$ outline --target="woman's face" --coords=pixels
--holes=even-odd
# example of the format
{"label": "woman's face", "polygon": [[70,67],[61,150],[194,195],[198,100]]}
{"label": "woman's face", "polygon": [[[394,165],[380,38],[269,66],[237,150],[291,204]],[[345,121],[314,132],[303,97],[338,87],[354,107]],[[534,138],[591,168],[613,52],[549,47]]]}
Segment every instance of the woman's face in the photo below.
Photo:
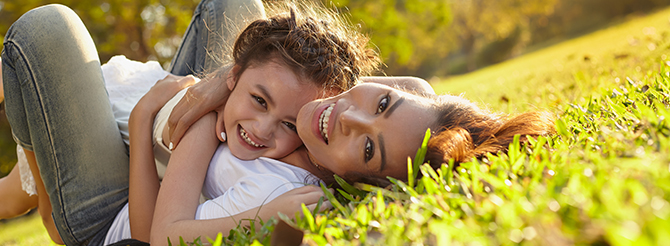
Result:
{"label": "woman's face", "polygon": [[435,116],[430,106],[431,100],[376,83],[363,83],[338,96],[311,102],[302,107],[298,115],[298,133],[313,159],[318,165],[328,169],[338,175],[345,177],[356,172],[360,175],[381,178],[389,176],[401,179],[405,179],[407,175],[407,157],[414,157],[424,136],[426,130],[436,121]]}

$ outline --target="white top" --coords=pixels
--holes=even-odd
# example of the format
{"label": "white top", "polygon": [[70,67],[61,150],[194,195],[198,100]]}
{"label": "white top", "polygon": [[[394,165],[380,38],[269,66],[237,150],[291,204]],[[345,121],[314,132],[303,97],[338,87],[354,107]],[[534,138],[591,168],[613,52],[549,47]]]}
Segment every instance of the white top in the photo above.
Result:
{"label": "white top", "polygon": [[[305,180],[310,184],[317,184],[321,181],[304,169],[269,158],[261,158],[246,161],[238,159],[231,154],[226,144],[221,143],[217,149],[210,163],[202,191],[204,196],[211,199],[199,205],[196,212],[195,219],[211,219],[225,217],[258,207],[270,201],[280,195],[292,189],[306,185]],[[122,83],[127,86],[117,86],[110,92],[110,101],[125,142],[128,138],[128,117],[132,108],[156,81],[165,77],[167,73],[155,62],[141,63],[129,60],[122,56],[114,56],[107,64],[103,65],[103,73],[109,90],[110,84],[117,85],[116,80],[127,81],[132,83]],[[159,138],[168,116],[174,106],[184,94],[185,89],[168,102],[157,115],[154,127],[154,151],[157,161],[157,167],[161,168],[160,161],[166,164],[169,157],[169,150],[164,146]],[[130,237],[128,205],[126,204],[116,217],[106,236],[105,245],[113,243]],[[119,72],[124,69],[123,75],[128,77],[118,76],[109,79],[106,70]],[[119,98],[113,98],[112,93],[122,92],[127,95]],[[137,88],[143,94],[135,93],[128,86]]]}
{"label": "white top", "polygon": [[[195,219],[212,219],[231,216],[260,206],[267,203],[282,194],[292,189],[301,187],[307,184],[317,184],[321,181],[304,169],[276,160],[262,157],[254,160],[247,161],[238,159],[231,154],[227,144],[221,143],[218,148],[209,166],[203,187],[203,195],[211,199],[199,205],[196,211]],[[116,217],[106,236],[105,245],[113,243],[130,237],[130,230],[128,208],[127,203]]]}

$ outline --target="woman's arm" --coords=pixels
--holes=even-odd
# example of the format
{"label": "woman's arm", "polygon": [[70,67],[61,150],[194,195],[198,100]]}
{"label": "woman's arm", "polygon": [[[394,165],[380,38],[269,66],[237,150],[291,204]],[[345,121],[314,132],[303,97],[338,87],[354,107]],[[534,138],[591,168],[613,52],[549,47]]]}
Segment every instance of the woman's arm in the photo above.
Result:
{"label": "woman's arm", "polygon": [[385,84],[393,87],[397,87],[411,91],[414,91],[422,93],[435,94],[435,93],[432,87],[426,80],[416,77],[401,77],[391,76],[387,77],[375,76],[368,77],[363,77],[361,80],[364,82],[371,82]]}
{"label": "woman's arm", "polygon": [[7,219],[16,217],[25,214],[38,205],[38,197],[35,195],[31,196],[22,189],[22,182],[20,177],[19,164],[16,164],[7,176],[0,178],[0,219]]}
{"label": "woman's arm", "polygon": [[143,241],[149,241],[151,225],[155,204],[160,184],[156,169],[153,152],[153,124],[155,116],[166,102],[182,89],[195,83],[195,78],[191,76],[185,77],[170,75],[165,78],[157,82],[140,100],[131,113],[129,120],[130,154],[129,201],[129,214],[131,229],[131,234],[133,238]]}

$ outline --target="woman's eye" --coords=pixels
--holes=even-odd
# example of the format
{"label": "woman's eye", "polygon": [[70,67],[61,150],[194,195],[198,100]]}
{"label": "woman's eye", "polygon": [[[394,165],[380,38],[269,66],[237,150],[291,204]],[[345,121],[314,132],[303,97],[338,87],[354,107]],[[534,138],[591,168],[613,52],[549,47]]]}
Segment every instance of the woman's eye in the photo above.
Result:
{"label": "woman's eye", "polygon": [[257,97],[259,96],[252,95],[253,99],[256,100],[257,104],[258,102],[262,107],[267,108],[267,104],[265,100],[265,99],[261,98],[263,97]]}
{"label": "woman's eye", "polygon": [[295,132],[297,132],[297,128],[296,127],[293,123],[287,122],[283,122],[284,126],[285,125],[291,130]]}
{"label": "woman's eye", "polygon": [[388,96],[387,94],[385,97],[381,99],[378,105],[376,113],[379,114],[385,111],[388,106],[390,98],[389,94]]}
{"label": "woman's eye", "polygon": [[365,162],[367,162],[372,159],[372,158],[374,154],[374,145],[371,140],[372,139],[366,138],[365,149],[364,151],[365,155],[364,160],[365,158]]}

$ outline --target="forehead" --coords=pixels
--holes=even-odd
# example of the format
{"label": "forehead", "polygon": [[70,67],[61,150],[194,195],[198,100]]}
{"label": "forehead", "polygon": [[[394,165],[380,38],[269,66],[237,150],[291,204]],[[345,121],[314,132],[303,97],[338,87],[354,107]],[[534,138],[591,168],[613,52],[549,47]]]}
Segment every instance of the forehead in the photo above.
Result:
{"label": "forehead", "polygon": [[277,104],[281,104],[294,105],[298,104],[301,106],[308,101],[314,100],[319,89],[313,81],[298,76],[289,68],[281,63],[271,61],[260,64],[254,64],[244,71],[240,79],[246,81],[251,90],[258,90],[268,95]]}
{"label": "forehead", "polygon": [[426,131],[432,125],[435,120],[431,110],[428,105],[415,100],[404,100],[404,107],[399,107],[391,118],[393,119],[385,125],[381,135],[384,136],[386,156],[386,163],[382,175],[405,179],[407,175],[407,157],[414,159],[415,155],[418,150],[423,139]]}

